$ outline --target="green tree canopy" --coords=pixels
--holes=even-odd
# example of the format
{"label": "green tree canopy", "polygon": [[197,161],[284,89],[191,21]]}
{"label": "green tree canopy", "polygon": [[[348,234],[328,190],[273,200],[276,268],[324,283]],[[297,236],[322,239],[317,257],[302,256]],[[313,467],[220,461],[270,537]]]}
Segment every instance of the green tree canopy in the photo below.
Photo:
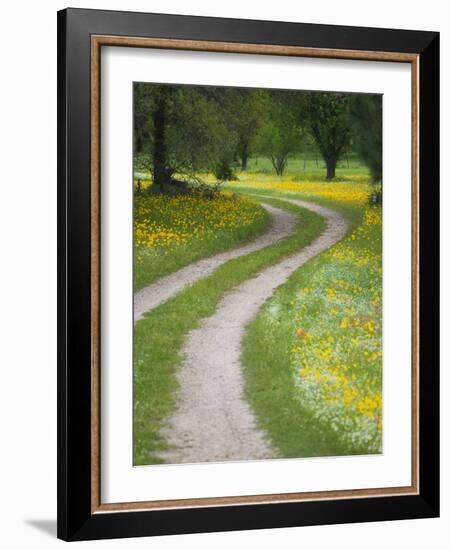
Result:
{"label": "green tree canopy", "polygon": [[327,171],[326,178],[329,180],[334,178],[337,162],[345,151],[349,143],[351,136],[351,128],[349,116],[350,98],[349,94],[328,92],[308,92],[301,100],[303,106],[302,111],[304,114],[307,126],[326,164]]}
{"label": "green tree canopy", "polygon": [[337,162],[345,155],[357,153],[370,170],[374,181],[380,181],[382,176],[382,98],[376,95],[284,90],[270,90],[208,86],[167,85],[136,82],[134,86],[134,140],[135,158],[144,159],[144,167],[151,169],[155,190],[165,192],[180,184],[181,180],[194,180],[200,172],[213,172],[219,180],[233,178],[233,166],[238,160],[243,170],[252,152],[269,158],[278,176],[283,174],[290,156],[300,152],[304,154],[318,151],[326,165],[328,180],[335,178]]}
{"label": "green tree canopy", "polygon": [[226,92],[226,99],[225,108],[227,109],[230,123],[236,138],[236,153],[240,160],[242,169],[246,169],[248,160],[251,153],[251,147],[257,132],[261,126],[264,118],[264,114],[268,107],[268,95],[265,90],[260,90],[244,88],[228,88]]}
{"label": "green tree canopy", "polygon": [[220,158],[234,147],[235,141],[216,102],[212,100],[205,88],[200,87],[163,85],[153,85],[137,83],[134,88],[135,106],[134,110],[135,138],[135,153],[142,153],[148,156],[149,166],[152,171],[154,185],[157,190],[166,191],[176,182],[175,177],[192,176],[197,172],[203,170],[212,170]]}
{"label": "green tree canopy", "polygon": [[298,118],[296,110],[289,92],[274,91],[270,93],[270,100],[264,117],[264,121],[256,137],[255,144],[256,150],[265,156],[269,157],[275,170],[278,175],[282,175],[286,167],[289,156],[296,151],[300,150],[302,132],[298,123]]}
{"label": "green tree canopy", "polygon": [[355,94],[351,99],[350,108],[351,120],[354,136],[354,145],[357,153],[361,159],[368,167],[371,173],[373,182],[380,182],[382,179],[382,95]]}

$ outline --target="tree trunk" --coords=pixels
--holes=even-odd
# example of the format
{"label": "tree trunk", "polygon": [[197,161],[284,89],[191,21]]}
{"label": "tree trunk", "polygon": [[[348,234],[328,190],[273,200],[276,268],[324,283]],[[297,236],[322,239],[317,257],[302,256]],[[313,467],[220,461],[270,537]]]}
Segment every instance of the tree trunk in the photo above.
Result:
{"label": "tree trunk", "polygon": [[153,114],[154,134],[153,161],[153,183],[157,191],[164,192],[171,183],[170,171],[168,170],[167,161],[166,128],[167,102],[168,104],[167,90],[162,89],[158,96]]}
{"label": "tree trunk", "polygon": [[276,157],[271,157],[272,164],[274,168],[276,173],[278,176],[282,176],[286,166],[287,158],[285,157],[278,158]]}
{"label": "tree trunk", "polygon": [[326,159],[327,174],[326,177],[327,180],[332,180],[335,176],[336,162],[336,158],[333,156],[331,156]]}
{"label": "tree trunk", "polygon": [[241,167],[244,171],[247,167],[248,157],[248,145],[247,143],[243,143],[241,147],[240,155],[241,159]]}
{"label": "tree trunk", "polygon": [[136,135],[135,146],[135,153],[141,153],[143,148],[143,139],[141,133],[142,132],[136,132],[135,135]]}

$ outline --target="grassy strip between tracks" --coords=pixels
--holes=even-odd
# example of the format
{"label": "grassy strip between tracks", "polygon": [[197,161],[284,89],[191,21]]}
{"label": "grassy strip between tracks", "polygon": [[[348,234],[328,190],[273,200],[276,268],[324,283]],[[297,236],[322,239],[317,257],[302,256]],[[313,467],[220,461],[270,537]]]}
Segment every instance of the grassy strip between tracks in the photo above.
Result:
{"label": "grassy strip between tracks", "polygon": [[302,457],[376,453],[381,451],[381,303],[381,229],[380,206],[350,205],[315,199],[316,201],[343,211],[350,224],[348,236],[325,253],[311,260],[291,276],[266,303],[257,317],[247,328],[243,344],[242,360],[246,381],[246,396],[255,410],[260,428],[265,430],[282,457]]}
{"label": "grassy strip between tracks", "polygon": [[175,297],[150,312],[136,324],[134,335],[134,464],[139,465],[159,463],[158,451],[166,449],[166,443],[159,433],[163,423],[175,406],[175,392],[177,388],[176,372],[182,361],[181,350],[186,335],[198,326],[201,319],[213,314],[218,303],[226,292],[306,245],[322,232],[325,223],[322,217],[308,210],[280,200],[264,198],[265,202],[300,215],[293,235],[276,244],[242,257],[234,259],[219,267],[214,273],[183,291]]}

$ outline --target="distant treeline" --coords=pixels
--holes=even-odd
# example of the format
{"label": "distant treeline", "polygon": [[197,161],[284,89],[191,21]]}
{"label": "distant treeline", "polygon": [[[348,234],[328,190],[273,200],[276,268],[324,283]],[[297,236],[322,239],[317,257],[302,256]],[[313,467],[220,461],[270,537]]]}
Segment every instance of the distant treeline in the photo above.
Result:
{"label": "distant treeline", "polygon": [[175,183],[175,174],[190,176],[202,171],[212,171],[220,181],[233,178],[235,166],[245,170],[251,155],[265,156],[270,159],[276,173],[282,176],[290,156],[314,151],[323,158],[326,169],[325,179],[333,180],[338,160],[348,155],[359,158],[369,168],[373,181],[380,182],[382,175],[382,96],[376,95],[300,91],[134,83],[134,146],[135,158],[144,159],[147,169],[151,170],[155,189],[163,191]]}

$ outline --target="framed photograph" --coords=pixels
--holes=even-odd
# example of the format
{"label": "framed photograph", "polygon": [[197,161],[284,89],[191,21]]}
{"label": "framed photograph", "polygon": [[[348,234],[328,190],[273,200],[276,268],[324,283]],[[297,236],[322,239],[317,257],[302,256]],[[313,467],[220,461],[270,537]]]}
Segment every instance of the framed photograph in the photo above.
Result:
{"label": "framed photograph", "polygon": [[439,34],[432,32],[69,9],[58,12],[58,187],[59,199],[58,537],[75,540],[433,517],[439,514],[438,204],[439,192]]}

